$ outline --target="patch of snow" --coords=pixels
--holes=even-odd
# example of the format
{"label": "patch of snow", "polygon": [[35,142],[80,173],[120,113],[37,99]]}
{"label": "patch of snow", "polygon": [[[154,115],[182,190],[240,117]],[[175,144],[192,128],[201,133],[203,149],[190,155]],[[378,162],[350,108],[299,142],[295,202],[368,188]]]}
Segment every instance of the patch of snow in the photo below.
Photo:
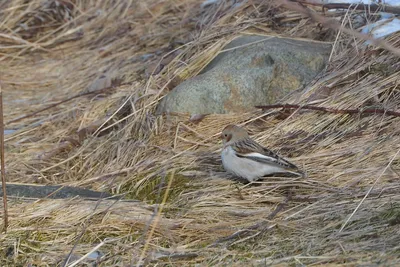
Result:
{"label": "patch of snow", "polygon": [[[205,0],[201,5],[202,8],[206,7],[206,6],[214,4],[218,4],[221,0]],[[240,2],[232,1],[232,7],[235,8],[240,7],[242,4],[247,2],[247,0],[245,1]]]}
{"label": "patch of snow", "polygon": [[96,250],[96,251],[91,252],[87,257],[88,259],[92,260],[96,260],[103,255],[101,252]]}
{"label": "patch of snow", "polygon": [[373,33],[374,38],[382,38],[396,32],[400,31],[400,19],[394,18],[394,19],[377,28],[372,30],[372,35]]}
{"label": "patch of snow", "polygon": [[381,19],[388,19],[394,17],[394,14],[390,13],[382,12],[380,12],[380,15]]}
{"label": "patch of snow", "polygon": [[[385,37],[393,33],[400,31],[400,19],[395,18],[393,19],[382,19],[374,23],[364,26],[361,32],[365,34],[372,34],[373,37],[377,39]],[[369,44],[372,42],[368,41],[365,43]]]}
{"label": "patch of snow", "polygon": [[201,4],[201,6],[202,8],[206,6],[218,3],[220,0],[207,0],[205,1]]}

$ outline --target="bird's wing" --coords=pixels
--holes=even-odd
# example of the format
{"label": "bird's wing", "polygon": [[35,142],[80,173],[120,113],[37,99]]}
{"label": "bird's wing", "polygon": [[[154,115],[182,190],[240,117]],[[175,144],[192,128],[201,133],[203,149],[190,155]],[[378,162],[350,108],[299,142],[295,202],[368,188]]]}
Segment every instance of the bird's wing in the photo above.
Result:
{"label": "bird's wing", "polygon": [[232,147],[238,157],[246,158],[262,163],[271,164],[290,170],[294,171],[298,171],[298,167],[292,163],[281,157],[274,152],[260,145],[251,139],[245,139],[235,143]]}

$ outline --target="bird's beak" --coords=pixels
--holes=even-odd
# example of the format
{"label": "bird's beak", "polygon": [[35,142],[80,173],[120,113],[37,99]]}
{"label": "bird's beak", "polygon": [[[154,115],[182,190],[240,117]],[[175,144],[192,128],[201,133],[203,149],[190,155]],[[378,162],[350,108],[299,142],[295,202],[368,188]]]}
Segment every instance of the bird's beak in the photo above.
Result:
{"label": "bird's beak", "polygon": [[221,133],[220,138],[221,140],[223,145],[225,145],[226,141],[226,140],[222,134]]}

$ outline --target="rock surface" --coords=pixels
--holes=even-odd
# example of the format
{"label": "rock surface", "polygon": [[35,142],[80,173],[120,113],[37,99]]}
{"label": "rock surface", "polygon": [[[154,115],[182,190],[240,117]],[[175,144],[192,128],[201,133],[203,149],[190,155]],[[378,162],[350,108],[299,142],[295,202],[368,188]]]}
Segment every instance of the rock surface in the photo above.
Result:
{"label": "rock surface", "polygon": [[234,40],[224,48],[225,52],[220,53],[199,75],[180,84],[164,97],[158,106],[157,113],[182,112],[188,112],[192,114],[225,113],[235,113],[249,111],[256,105],[264,105],[274,103],[291,91],[302,88],[314,78],[326,65],[331,49],[331,44],[268,36],[242,36]]}
{"label": "rock surface", "polygon": [[[104,192],[100,192],[82,188],[68,186],[54,185],[48,185],[26,184],[20,184],[6,183],[6,191],[8,196],[18,197],[23,198],[42,198],[57,199],[72,198],[78,196],[85,198],[94,199],[105,198],[109,198],[112,196],[108,193]],[[0,184],[0,197],[3,197],[2,187]]]}

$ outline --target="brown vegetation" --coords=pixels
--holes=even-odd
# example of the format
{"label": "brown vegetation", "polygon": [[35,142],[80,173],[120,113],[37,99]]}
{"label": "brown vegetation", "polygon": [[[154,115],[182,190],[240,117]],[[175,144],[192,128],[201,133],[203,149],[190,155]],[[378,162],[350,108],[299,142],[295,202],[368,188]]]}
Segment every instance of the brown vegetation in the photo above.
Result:
{"label": "brown vegetation", "polygon": [[[2,85],[6,128],[17,130],[5,137],[7,178],[13,182],[73,185],[121,195],[121,199],[94,201],[77,198],[65,200],[49,199],[33,200],[9,198],[9,232],[0,236],[0,266],[60,266],[69,258],[67,266],[90,264],[91,251],[100,251],[99,266],[122,266],[141,264],[225,266],[266,265],[274,264],[341,265],[370,263],[381,264],[400,264],[400,204],[400,118],[383,114],[366,113],[348,114],[301,110],[288,114],[274,110],[232,115],[199,115],[179,114],[156,117],[153,112],[160,98],[181,81],[194,76],[237,34],[279,35],[335,42],[330,62],[324,74],[302,91],[287,97],[283,103],[310,105],[338,110],[365,109],[400,110],[400,58],[384,48],[366,45],[347,31],[323,27],[304,14],[262,1],[248,1],[239,5],[223,0],[212,6],[201,6],[201,0],[147,1],[6,0],[0,4],[0,77]],[[244,185],[228,179],[220,164],[218,135],[223,127],[232,123],[244,125],[257,141],[279,152],[308,173],[308,179],[302,181],[281,178],[265,180],[258,186]],[[359,11],[352,9],[325,13],[350,30],[352,16]],[[388,47],[400,48],[400,32],[384,39]],[[371,20],[377,16],[360,12]]]}

